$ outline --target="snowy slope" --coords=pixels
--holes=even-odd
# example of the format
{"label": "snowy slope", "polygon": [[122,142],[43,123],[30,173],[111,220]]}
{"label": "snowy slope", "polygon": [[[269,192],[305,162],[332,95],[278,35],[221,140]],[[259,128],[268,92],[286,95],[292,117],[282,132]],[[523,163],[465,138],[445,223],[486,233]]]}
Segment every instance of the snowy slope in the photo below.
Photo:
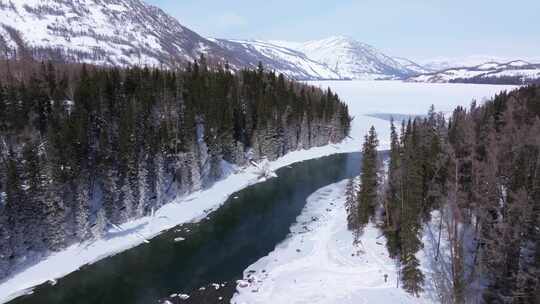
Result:
{"label": "snowy slope", "polygon": [[123,66],[145,65],[170,67],[198,59],[202,53],[214,62],[228,62],[233,69],[255,68],[260,61],[268,68],[296,79],[338,79],[339,76],[322,65],[307,58],[304,54],[284,48],[260,45],[254,47],[239,42],[208,39],[181,25],[179,21],[157,8],[137,0],[0,0],[0,56],[10,57],[28,55],[38,59],[52,59],[73,62],[84,62],[98,65]]}
{"label": "snowy slope", "polygon": [[83,61],[89,63],[104,65],[158,65],[197,59],[200,53],[208,53],[218,58],[225,58],[233,64],[242,64],[234,56],[214,43],[184,27],[176,20],[157,8],[138,0],[0,0],[0,54],[13,54],[16,45],[20,56],[25,51],[35,57],[48,58],[61,58],[77,62]]}
{"label": "snowy slope", "polygon": [[296,79],[308,80],[333,79],[388,79],[417,74],[416,65],[409,62],[404,65],[370,46],[341,36],[303,43],[267,42],[255,40],[248,41],[205,38],[185,27],[177,20],[156,7],[147,4],[140,0],[0,0],[0,57],[31,56],[35,58],[74,62],[84,62],[99,65],[124,66],[143,65],[173,67],[178,64],[196,60],[203,53],[213,62],[228,62],[233,69],[254,68],[261,62],[269,69]]}
{"label": "snowy slope", "polygon": [[271,41],[274,44],[297,50],[305,54],[309,58],[322,64],[339,74],[342,79],[355,79],[359,80],[380,79],[392,79],[419,74],[414,70],[406,66],[410,65],[410,61],[405,65],[400,62],[369,45],[345,36],[335,36],[320,40],[315,40],[302,43],[295,42],[275,41]]}
{"label": "snowy slope", "polygon": [[404,69],[400,64],[388,56],[368,45],[344,36],[336,36],[325,39],[306,42],[301,46],[301,50],[310,57],[321,62],[337,71],[343,78],[362,79],[385,78],[389,76],[397,77],[409,74],[408,70]]}
{"label": "snowy slope", "polygon": [[463,59],[436,59],[421,65],[405,58],[388,56],[371,46],[344,36],[335,36],[324,39],[305,42],[211,39],[203,37],[181,25],[179,21],[159,9],[140,0],[0,0],[0,57],[32,56],[38,59],[49,59],[73,62],[84,62],[99,65],[130,66],[143,65],[172,67],[196,59],[203,53],[213,62],[228,62],[233,69],[255,68],[260,61],[269,69],[296,79],[307,80],[336,79],[397,79],[408,78],[412,81],[429,82],[446,82],[461,78],[467,79],[487,75],[491,77],[521,77],[526,80],[538,78],[538,66],[520,60],[501,65],[499,58],[480,56],[474,56]]}
{"label": "snowy slope", "polygon": [[343,36],[336,36],[324,39],[305,42],[246,40],[238,40],[216,39],[217,43],[240,55],[250,54],[258,57],[259,60],[277,71],[290,75],[295,75],[299,79],[353,79],[358,80],[393,79],[420,74],[429,71],[408,59],[400,58],[396,59],[386,55],[371,46]]}
{"label": "snowy slope", "polygon": [[406,58],[400,57],[393,57],[393,59],[407,69],[415,73],[420,74],[432,72],[434,71],[413,61]]}
{"label": "snowy slope", "polygon": [[393,58],[385,54],[373,47],[344,36],[335,36],[324,39],[305,42],[248,40],[211,39],[215,42],[241,56],[243,60],[251,63],[260,61],[274,70],[299,79],[350,79],[357,80],[396,79],[426,73],[432,71],[408,59],[399,57]]}
{"label": "snowy slope", "polygon": [[302,53],[276,46],[260,44],[249,45],[241,42],[210,39],[203,37],[183,26],[175,19],[156,7],[146,4],[140,0],[81,0],[77,1],[55,0],[0,0],[0,56],[30,55],[39,59],[56,59],[74,62],[84,62],[99,65],[128,66],[143,65],[172,67],[176,64],[198,59],[201,54],[206,54],[211,60],[221,62],[227,61],[233,69],[255,68],[260,61],[269,68],[293,78],[302,79],[338,79],[339,75],[320,64],[309,59]]}
{"label": "snowy slope", "polygon": [[540,64],[533,64],[520,60],[504,63],[500,63],[491,61],[476,66],[447,69],[439,72],[429,73],[416,76],[409,78],[408,81],[417,82],[425,82],[440,83],[456,81],[462,82],[473,81],[482,81],[502,79],[504,77],[514,77],[519,79],[524,82],[537,79],[540,79]]}
{"label": "snowy slope", "polygon": [[239,40],[211,39],[213,41],[241,57],[243,61],[248,62],[252,65],[256,65],[258,62],[262,62],[267,67],[295,79],[341,79],[340,75],[326,66],[309,58],[302,52],[289,48],[268,42],[257,40]]}

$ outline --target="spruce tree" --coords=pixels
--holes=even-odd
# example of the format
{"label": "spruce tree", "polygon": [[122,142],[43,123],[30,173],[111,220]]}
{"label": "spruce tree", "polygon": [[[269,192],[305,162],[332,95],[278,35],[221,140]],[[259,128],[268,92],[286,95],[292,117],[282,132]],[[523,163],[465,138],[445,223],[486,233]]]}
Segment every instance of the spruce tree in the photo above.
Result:
{"label": "spruce tree", "polygon": [[421,162],[419,150],[419,142],[417,121],[409,121],[407,127],[404,140],[403,155],[404,185],[404,196],[401,217],[400,240],[402,272],[402,281],[406,290],[411,293],[417,295],[422,291],[424,277],[419,268],[419,263],[416,257],[416,253],[422,248],[422,243],[420,239],[422,206],[423,206],[422,185],[423,179]]}
{"label": "spruce tree", "polygon": [[403,190],[401,162],[401,147],[399,137],[393,119],[391,121],[391,137],[390,156],[388,168],[388,176],[387,180],[388,184],[387,191],[384,198],[385,204],[385,229],[387,240],[387,245],[390,255],[393,257],[397,256],[399,251],[399,236],[400,224],[403,201]]}
{"label": "spruce tree", "polygon": [[374,215],[377,203],[377,192],[379,184],[378,180],[379,162],[377,151],[378,143],[377,135],[374,127],[372,126],[365,138],[362,150],[362,167],[360,179],[361,183],[361,188],[358,195],[358,211],[359,227],[365,226]]}

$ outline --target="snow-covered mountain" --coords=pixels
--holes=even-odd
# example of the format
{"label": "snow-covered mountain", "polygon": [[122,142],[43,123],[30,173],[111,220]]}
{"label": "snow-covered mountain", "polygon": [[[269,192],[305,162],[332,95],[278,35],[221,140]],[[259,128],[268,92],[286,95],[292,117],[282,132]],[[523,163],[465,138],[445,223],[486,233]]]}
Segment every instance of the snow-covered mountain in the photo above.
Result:
{"label": "snow-covered mountain", "polygon": [[157,66],[163,64],[170,65],[176,62],[191,61],[199,57],[199,53],[208,53],[217,58],[224,58],[236,65],[244,64],[223,48],[183,26],[178,21],[161,10],[140,0],[0,0],[0,49],[3,55],[13,56],[15,51],[29,53],[34,57],[59,59],[103,65],[116,65],[123,66],[140,64]]}
{"label": "snow-covered mountain", "polygon": [[417,65],[408,61],[404,63],[389,57],[372,47],[349,38],[340,36],[303,43],[268,42],[255,40],[244,41],[206,38],[185,27],[177,20],[158,8],[147,4],[140,0],[0,0],[0,57],[31,56],[35,58],[74,62],[84,62],[99,65],[127,66],[144,65],[170,67],[199,58],[203,53],[213,61],[228,62],[233,69],[254,68],[260,61],[268,68],[296,79],[361,79],[396,78],[418,74]]}
{"label": "snow-covered mountain", "polygon": [[341,79],[394,79],[419,74],[410,64],[417,65],[408,59],[406,64],[386,55],[372,46],[355,40],[349,37],[343,36],[334,36],[320,40],[315,40],[302,43],[294,42],[276,41],[272,41],[273,44],[296,50],[305,54],[308,58],[321,63],[338,74]]}
{"label": "snow-covered mountain", "polygon": [[491,83],[507,82],[510,83],[524,83],[540,79],[540,64],[534,64],[521,60],[516,60],[505,63],[489,62],[471,67],[464,67],[447,69],[442,71],[424,74],[412,77],[406,80],[416,82],[430,82],[434,83],[455,82],[468,82]]}
{"label": "snow-covered mountain", "polygon": [[257,56],[260,61],[266,63],[270,60],[269,66],[278,71],[288,74],[296,75],[301,79],[359,79],[363,80],[372,79],[395,79],[427,72],[424,68],[410,60],[401,58],[397,59],[386,55],[373,47],[344,36],[335,36],[324,39],[305,42],[275,41],[214,39],[214,41],[240,55],[245,55]]}
{"label": "snow-covered mountain", "polygon": [[524,61],[513,61],[487,56],[471,56],[459,59],[440,58],[419,64],[405,58],[389,56],[369,45],[344,36],[335,36],[320,40],[302,42],[214,39],[204,37],[185,27],[177,20],[158,8],[147,4],[140,0],[0,0],[0,57],[31,56],[35,58],[118,66],[148,65],[170,67],[197,59],[203,53],[213,62],[228,62],[233,69],[254,68],[261,62],[268,68],[284,74],[291,78],[304,80],[339,79],[405,79],[422,82],[480,81],[515,78],[526,80],[540,78],[538,66]]}
{"label": "snow-covered mountain", "polygon": [[253,64],[260,62],[265,66],[276,71],[297,79],[342,79],[339,74],[325,65],[310,58],[300,51],[283,46],[275,43],[257,40],[241,40],[211,39],[216,43],[237,55],[244,61]]}
{"label": "snow-covered mountain", "polygon": [[174,18],[168,15],[160,9],[147,4],[140,0],[0,0],[0,54],[9,57],[27,54],[39,59],[53,59],[74,62],[84,62],[99,65],[130,66],[137,65],[163,66],[168,67],[198,59],[202,53],[214,61],[227,62],[233,69],[254,68],[260,61],[269,68],[283,73],[292,78],[303,79],[338,79],[339,75],[298,52],[275,46],[250,45],[237,41],[216,40],[203,37],[183,26]]}
{"label": "snow-covered mountain", "polygon": [[406,58],[400,57],[393,57],[393,59],[407,69],[417,74],[422,74],[431,72],[435,71]]}
{"label": "snow-covered mountain", "polygon": [[421,60],[418,61],[418,65],[419,64],[426,69],[432,72],[442,71],[455,68],[472,67],[478,66],[487,63],[493,62],[502,63],[506,63],[514,61],[518,61],[518,59],[522,59],[527,62],[536,63],[540,63],[540,57],[528,57],[524,58],[520,57],[507,57],[488,55],[469,55],[471,56],[453,57],[439,57]]}

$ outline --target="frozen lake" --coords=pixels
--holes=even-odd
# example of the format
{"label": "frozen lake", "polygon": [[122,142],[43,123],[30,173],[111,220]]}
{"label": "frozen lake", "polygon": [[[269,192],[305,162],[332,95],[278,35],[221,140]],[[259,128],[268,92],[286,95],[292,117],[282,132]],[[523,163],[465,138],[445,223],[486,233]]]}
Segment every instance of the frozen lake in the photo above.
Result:
{"label": "frozen lake", "polygon": [[[436,111],[451,112],[457,106],[469,106],[473,100],[481,102],[504,90],[512,90],[515,86],[499,85],[452,84],[411,83],[396,81],[316,81],[308,83],[325,89],[329,87],[340,96],[340,98],[348,104],[351,116],[355,117],[350,136],[358,140],[364,136],[372,125],[376,127],[383,148],[388,144],[389,134],[389,122],[365,115],[386,113],[420,115],[426,114],[431,105],[435,106]],[[358,143],[357,151],[362,143]],[[356,147],[352,146],[346,149],[353,149]]]}

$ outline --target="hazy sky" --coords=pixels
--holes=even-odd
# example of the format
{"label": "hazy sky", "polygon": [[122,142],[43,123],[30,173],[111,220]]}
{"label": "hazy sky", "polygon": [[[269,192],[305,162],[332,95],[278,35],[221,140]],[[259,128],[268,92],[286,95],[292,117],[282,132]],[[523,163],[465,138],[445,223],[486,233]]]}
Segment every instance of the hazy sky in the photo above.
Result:
{"label": "hazy sky", "polygon": [[144,0],[150,3],[156,5],[175,17],[184,25],[205,36],[224,38],[257,39],[271,39],[301,41],[323,38],[334,35],[345,35],[370,44],[393,56],[402,56],[420,60],[442,57],[462,57],[472,55],[483,55],[518,58],[540,58],[540,0],[323,0]]}

